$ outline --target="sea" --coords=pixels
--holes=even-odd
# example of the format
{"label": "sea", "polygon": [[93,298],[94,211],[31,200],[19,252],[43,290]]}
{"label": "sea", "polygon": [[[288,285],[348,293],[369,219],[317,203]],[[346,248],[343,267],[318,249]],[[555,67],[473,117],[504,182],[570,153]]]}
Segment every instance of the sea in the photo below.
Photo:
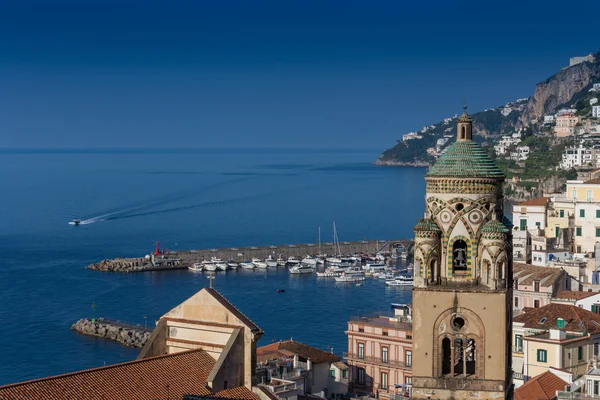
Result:
{"label": "sea", "polygon": [[[68,328],[80,318],[97,316],[150,327],[162,315],[210,283],[206,275],[185,270],[136,273],[106,273],[85,269],[90,264],[107,258],[144,256],[154,250],[156,241],[169,250],[317,243],[319,227],[323,241],[332,241],[334,220],[340,241],[412,238],[412,228],[423,213],[425,189],[424,168],[373,167],[378,150],[218,149],[157,149],[141,150],[0,150],[0,334],[3,344],[0,366],[0,385],[136,359],[138,351],[100,338],[83,336]],[[340,283],[310,275],[292,276],[283,268],[260,271],[232,271],[217,274],[213,286],[265,331],[259,346],[291,338],[341,355],[348,348],[345,332],[350,317],[390,313],[390,303],[411,301],[410,287],[387,287],[381,280],[369,279],[361,286]],[[67,224],[76,217],[88,223],[77,226]]]}

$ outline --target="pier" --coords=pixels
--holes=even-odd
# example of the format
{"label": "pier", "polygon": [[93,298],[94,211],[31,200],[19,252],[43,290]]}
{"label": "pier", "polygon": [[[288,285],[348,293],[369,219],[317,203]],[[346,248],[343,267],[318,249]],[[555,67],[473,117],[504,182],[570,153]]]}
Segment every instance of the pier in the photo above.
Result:
{"label": "pier", "polygon": [[[301,244],[220,248],[197,250],[188,250],[160,252],[158,246],[155,252],[144,257],[130,258],[121,258],[101,261],[87,266],[91,269],[108,272],[134,272],[157,271],[185,269],[191,264],[205,260],[209,260],[214,257],[225,261],[232,260],[238,262],[255,258],[264,259],[269,256],[286,258],[293,257],[303,258],[308,255],[313,256],[319,254],[334,255],[339,252],[333,242],[321,243],[319,253],[319,245],[311,243]],[[344,242],[339,242],[339,250],[341,254],[374,254],[379,252],[388,253],[401,249],[412,253],[413,239],[396,239],[394,240],[380,240]]]}
{"label": "pier", "polygon": [[85,335],[101,337],[110,340],[116,341],[128,347],[142,348],[150,336],[153,330],[142,327],[125,324],[119,322],[106,320],[102,318],[94,319],[81,319],[71,326],[71,329]]}

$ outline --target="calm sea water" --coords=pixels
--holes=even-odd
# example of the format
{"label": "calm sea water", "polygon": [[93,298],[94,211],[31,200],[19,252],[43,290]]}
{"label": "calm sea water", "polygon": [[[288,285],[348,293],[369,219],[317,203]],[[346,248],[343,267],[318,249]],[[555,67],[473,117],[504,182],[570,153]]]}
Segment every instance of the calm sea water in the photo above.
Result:
{"label": "calm sea water", "polygon": [[[84,269],[89,264],[105,258],[140,256],[153,251],[155,239],[169,249],[184,249],[316,242],[319,225],[324,240],[332,240],[332,221],[336,222],[340,240],[408,238],[424,206],[424,170],[415,168],[385,168],[371,166],[377,151],[250,151],[126,152],[0,153],[0,177],[3,188],[0,198],[0,323],[4,347],[0,364],[0,384],[35,378],[135,359],[138,351],[101,339],[84,337],[68,329],[79,318],[92,316],[91,304],[96,303],[98,315],[144,325],[143,315],[151,322],[208,284],[206,276],[185,271],[130,274],[109,274]],[[266,332],[259,345],[291,338],[341,354],[346,348],[345,328],[348,317],[389,311],[391,301],[409,302],[412,292],[407,288],[388,288],[379,280],[367,280],[364,286],[344,285],[310,276],[292,276],[282,269],[265,272],[240,271],[218,274],[214,286]],[[73,218],[89,219],[104,216],[96,223],[74,227],[66,223]]]}

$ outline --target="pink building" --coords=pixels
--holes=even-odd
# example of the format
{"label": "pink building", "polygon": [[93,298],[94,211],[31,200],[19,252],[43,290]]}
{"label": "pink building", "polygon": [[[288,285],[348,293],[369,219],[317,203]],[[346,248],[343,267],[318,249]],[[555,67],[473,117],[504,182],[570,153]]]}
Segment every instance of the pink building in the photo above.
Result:
{"label": "pink building", "polygon": [[350,391],[359,395],[372,395],[384,399],[400,396],[410,391],[412,379],[412,325],[409,318],[399,315],[395,317],[387,317],[355,318],[348,322],[348,352],[344,354],[351,371]]}
{"label": "pink building", "polygon": [[573,135],[575,131],[575,126],[579,121],[579,117],[572,113],[566,113],[556,117],[556,125],[554,129],[557,137],[564,137]]}
{"label": "pink building", "polygon": [[566,290],[567,274],[563,269],[530,265],[531,264],[513,263],[513,280],[514,284],[513,297],[513,313],[515,316],[520,314],[524,307],[539,308],[551,303],[551,298],[556,296],[558,292]]}

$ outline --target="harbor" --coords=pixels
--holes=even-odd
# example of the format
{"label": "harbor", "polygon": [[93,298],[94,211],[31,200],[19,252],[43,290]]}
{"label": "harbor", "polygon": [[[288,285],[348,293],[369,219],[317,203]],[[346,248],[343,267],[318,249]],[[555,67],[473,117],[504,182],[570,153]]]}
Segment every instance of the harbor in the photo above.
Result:
{"label": "harbor", "polygon": [[290,258],[301,260],[307,256],[312,257],[319,255],[331,256],[336,255],[369,255],[384,254],[393,255],[412,252],[413,244],[413,239],[396,239],[394,240],[367,240],[347,242],[327,242],[319,244],[308,243],[300,244],[218,248],[198,250],[185,250],[171,251],[167,249],[161,249],[158,241],[153,252],[142,257],[105,260],[89,265],[89,269],[106,272],[138,272],[175,270],[186,269],[194,264],[215,259],[226,261],[232,261],[237,264],[254,259],[263,260],[268,258],[288,260]]}

